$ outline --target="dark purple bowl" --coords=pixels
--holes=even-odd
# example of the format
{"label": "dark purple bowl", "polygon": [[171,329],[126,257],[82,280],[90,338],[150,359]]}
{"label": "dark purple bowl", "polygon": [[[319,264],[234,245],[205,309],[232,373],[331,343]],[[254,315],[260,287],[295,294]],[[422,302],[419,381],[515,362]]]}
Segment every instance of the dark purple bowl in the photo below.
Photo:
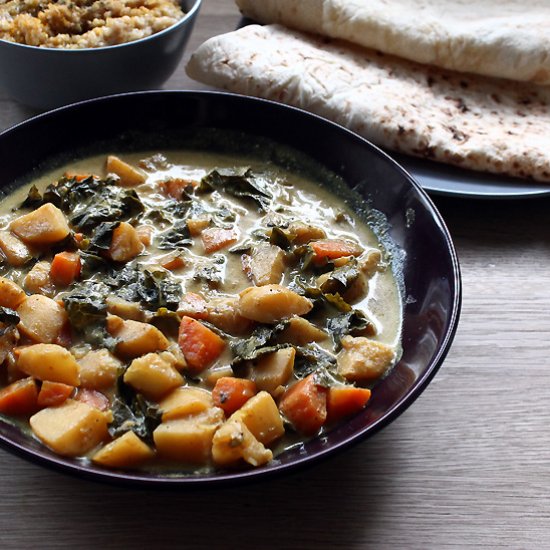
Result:
{"label": "dark purple bowl", "polygon": [[[115,145],[119,149],[169,148],[192,140],[198,146],[209,147],[217,132],[242,132],[253,137],[258,152],[265,148],[269,157],[278,156],[265,144],[266,139],[288,146],[306,155],[340,177],[371,206],[385,215],[387,234],[395,245],[394,255],[401,256],[404,290],[403,355],[391,373],[376,386],[372,399],[364,411],[328,433],[281,455],[262,468],[177,477],[155,473],[111,471],[77,460],[60,457],[7,423],[0,420],[0,442],[5,448],[31,460],[75,474],[105,481],[163,486],[211,485],[256,479],[273,474],[279,474],[328,456],[372,435],[399,416],[422,392],[440,367],[449,349],[457,327],[461,302],[461,284],[458,260],[450,236],[440,215],[427,195],[403,169],[387,155],[362,138],[331,122],[294,108],[263,100],[223,93],[165,91],[127,94],[87,101],[37,116],[0,134],[0,184],[5,188],[27,181],[43,170],[85,154],[106,152]],[[235,138],[223,146],[238,153],[247,150],[246,139]]]}

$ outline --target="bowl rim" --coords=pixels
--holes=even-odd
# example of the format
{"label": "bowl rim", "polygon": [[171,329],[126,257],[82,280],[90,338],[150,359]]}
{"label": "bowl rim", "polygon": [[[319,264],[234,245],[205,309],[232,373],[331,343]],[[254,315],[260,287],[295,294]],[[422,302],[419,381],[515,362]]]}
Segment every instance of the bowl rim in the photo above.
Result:
{"label": "bowl rim", "polygon": [[[194,18],[199,10],[203,0],[192,0],[193,4],[189,10],[185,12],[182,18],[168,27],[150,35],[135,40],[107,46],[80,48],[66,48],[46,47],[24,44],[0,38],[0,46],[4,46],[17,48],[21,47],[30,51],[52,52],[74,55],[84,52],[112,51],[131,46],[139,43],[140,44],[173,32],[180,26],[189,20]],[[180,4],[184,0],[179,0]]]}
{"label": "bowl rim", "polygon": [[312,465],[333,456],[354,444],[364,441],[392,422],[408,409],[421,394],[441,367],[450,349],[458,327],[462,302],[462,280],[458,255],[446,224],[434,203],[427,193],[405,169],[387,153],[368,140],[339,124],[299,108],[269,100],[216,90],[153,90],[122,93],[85,100],[46,111],[10,127],[0,133],[0,142],[13,132],[17,132],[21,128],[55,116],[59,112],[75,110],[89,104],[98,104],[113,101],[122,101],[129,96],[156,96],[179,95],[183,97],[225,97],[254,104],[266,104],[276,109],[295,111],[298,116],[316,119],[319,124],[331,127],[337,132],[344,132],[351,138],[365,145],[401,174],[418,194],[419,198],[443,236],[452,269],[448,275],[454,294],[445,332],[441,344],[421,375],[417,377],[407,392],[403,395],[382,415],[366,427],[315,453],[297,457],[288,463],[273,462],[263,467],[210,474],[196,474],[154,477],[148,472],[133,471],[126,472],[104,469],[55,455],[46,454],[47,447],[44,452],[26,447],[0,434],[0,446],[26,459],[73,476],[119,485],[165,488],[226,486],[246,482],[256,482],[292,472],[299,468]]}

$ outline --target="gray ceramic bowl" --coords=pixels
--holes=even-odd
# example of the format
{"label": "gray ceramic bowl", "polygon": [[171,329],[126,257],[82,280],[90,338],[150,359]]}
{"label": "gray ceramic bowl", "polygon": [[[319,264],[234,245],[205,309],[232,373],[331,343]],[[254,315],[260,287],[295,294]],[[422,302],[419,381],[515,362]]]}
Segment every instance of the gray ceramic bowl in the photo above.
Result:
{"label": "gray ceramic bowl", "polygon": [[149,37],[115,46],[74,50],[28,46],[0,40],[0,84],[13,99],[37,109],[48,109],[81,100],[115,93],[158,88],[171,76],[180,61],[200,7],[201,0],[181,0],[181,4],[186,15],[176,24]]}

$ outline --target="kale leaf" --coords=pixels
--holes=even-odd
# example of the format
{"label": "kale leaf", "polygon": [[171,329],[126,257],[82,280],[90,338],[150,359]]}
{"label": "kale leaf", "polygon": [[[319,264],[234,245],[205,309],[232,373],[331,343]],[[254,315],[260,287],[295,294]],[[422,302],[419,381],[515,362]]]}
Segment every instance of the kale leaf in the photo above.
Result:
{"label": "kale leaf", "polygon": [[341,347],[341,341],[344,336],[349,334],[354,335],[367,333],[371,335],[375,333],[375,327],[362,310],[352,309],[351,310],[340,314],[328,319],[326,326],[337,350]]}
{"label": "kale leaf", "polygon": [[117,437],[129,431],[133,431],[138,436],[146,441],[147,443],[152,444],[152,434],[154,430],[161,422],[161,413],[158,405],[149,401],[141,394],[137,393],[129,386],[122,381],[122,377],[119,377],[119,395],[114,398],[111,408],[113,415],[113,420],[109,426],[109,434],[113,437]]}
{"label": "kale leaf", "polygon": [[259,207],[263,210],[267,209],[273,196],[259,178],[258,179],[249,168],[244,174],[240,174],[234,171],[222,170],[214,170],[202,178],[201,182],[197,191],[206,192],[211,189],[220,189],[231,195],[240,198],[251,199],[257,203]]}
{"label": "kale leaf", "polygon": [[52,184],[47,187],[42,198],[43,203],[50,202],[70,216],[70,222],[78,229],[83,231],[92,229],[102,222],[118,221],[128,219],[142,212],[144,207],[136,191],[132,189],[127,189],[117,186],[115,180],[108,178],[104,180],[90,176],[80,181],[74,178],[61,178],[56,184]]}

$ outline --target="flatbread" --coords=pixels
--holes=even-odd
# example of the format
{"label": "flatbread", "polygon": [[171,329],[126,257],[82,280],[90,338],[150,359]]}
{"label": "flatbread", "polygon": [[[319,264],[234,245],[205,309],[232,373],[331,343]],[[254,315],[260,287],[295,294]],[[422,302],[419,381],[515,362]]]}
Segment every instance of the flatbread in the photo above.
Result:
{"label": "flatbread", "polygon": [[187,66],[188,76],[206,84],[239,93],[279,101],[311,111],[343,125],[379,145],[393,150],[473,169],[550,182],[550,89],[521,83],[459,74],[405,61],[370,50],[293,31],[277,25],[269,26],[250,25],[239,30],[209,39],[193,54]]}
{"label": "flatbread", "polygon": [[347,40],[363,46],[425,64],[430,64],[453,70],[550,85],[550,2],[546,0],[294,0],[235,0],[243,14],[261,23],[278,23],[299,30]]}

